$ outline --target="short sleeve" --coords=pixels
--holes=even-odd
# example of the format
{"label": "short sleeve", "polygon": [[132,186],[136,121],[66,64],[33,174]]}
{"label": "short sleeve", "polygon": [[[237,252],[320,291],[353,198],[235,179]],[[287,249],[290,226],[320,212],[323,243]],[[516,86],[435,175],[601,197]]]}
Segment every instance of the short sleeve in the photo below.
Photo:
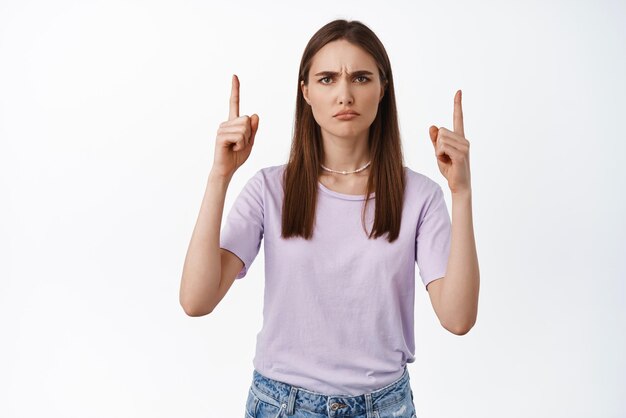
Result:
{"label": "short sleeve", "polygon": [[243,261],[244,265],[236,277],[237,280],[244,277],[259,252],[264,229],[264,203],[263,196],[264,190],[263,173],[260,169],[254,176],[249,179],[235,200],[229,212],[224,225],[220,232],[220,247],[233,253]]}
{"label": "short sleeve", "polygon": [[437,185],[432,197],[426,204],[427,206],[422,217],[418,223],[416,235],[416,246],[415,253],[420,275],[424,286],[434,280],[445,276],[447,267],[451,241],[451,222],[441,186]]}

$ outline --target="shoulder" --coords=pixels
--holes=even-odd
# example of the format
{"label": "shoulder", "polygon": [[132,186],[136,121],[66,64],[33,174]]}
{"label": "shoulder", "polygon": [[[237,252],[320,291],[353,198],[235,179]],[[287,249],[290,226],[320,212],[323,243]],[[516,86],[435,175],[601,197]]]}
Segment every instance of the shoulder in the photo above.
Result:
{"label": "shoulder", "polygon": [[269,166],[259,169],[255,174],[255,175],[259,175],[263,177],[265,179],[273,178],[279,176],[280,176],[287,166],[286,162],[285,164]]}
{"label": "shoulder", "polygon": [[441,187],[438,182],[437,182],[424,174],[419,172],[412,169],[407,166],[403,166],[407,185],[407,191],[411,192],[412,191],[421,194],[431,194],[437,192]]}
{"label": "shoulder", "polygon": [[283,164],[281,165],[277,165],[264,167],[252,172],[252,175],[248,174],[247,180],[245,181],[244,190],[247,190],[251,193],[262,195],[266,195],[267,193],[274,194],[277,192],[282,190],[282,174],[287,164]]}
{"label": "shoulder", "polygon": [[253,178],[257,178],[259,182],[261,182],[264,187],[270,189],[274,189],[282,185],[282,176],[287,164],[285,164],[269,166],[261,168],[254,174]]}

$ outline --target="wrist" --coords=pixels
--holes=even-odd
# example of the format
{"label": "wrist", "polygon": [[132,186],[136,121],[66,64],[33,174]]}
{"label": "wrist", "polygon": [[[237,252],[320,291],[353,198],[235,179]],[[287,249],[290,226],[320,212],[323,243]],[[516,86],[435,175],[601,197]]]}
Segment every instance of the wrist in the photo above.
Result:
{"label": "wrist", "polygon": [[472,194],[471,189],[465,189],[467,190],[462,190],[453,192],[451,193],[452,199],[457,199],[462,200],[471,199]]}
{"label": "wrist", "polygon": [[232,174],[230,175],[225,175],[211,170],[208,177],[207,183],[212,183],[229,184],[229,183],[232,178]]}

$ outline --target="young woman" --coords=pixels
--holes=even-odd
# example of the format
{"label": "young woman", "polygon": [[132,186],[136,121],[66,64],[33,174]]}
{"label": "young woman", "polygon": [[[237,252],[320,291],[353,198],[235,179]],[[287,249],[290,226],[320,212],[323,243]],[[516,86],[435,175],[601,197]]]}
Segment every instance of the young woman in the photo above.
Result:
{"label": "young woman", "polygon": [[300,64],[294,134],[288,163],[259,169],[246,183],[229,212],[224,228],[220,229],[226,191],[233,174],[249,157],[259,125],[258,114],[239,116],[239,79],[233,75],[229,119],[218,128],[214,159],[200,213],[187,254],[181,283],[180,302],[188,316],[208,315],[222,299],[234,281],[246,275],[264,240],[265,268],[264,323],[257,337],[253,376],[245,409],[246,417],[325,417],[408,418],[416,416],[407,364],[415,361],[414,322],[415,263],[441,324],[454,334],[463,335],[476,323],[479,275],[471,221],[471,196],[468,140],[464,137],[460,90],[455,97],[454,131],[431,126],[430,135],[439,167],[452,192],[453,214],[451,223],[441,187],[433,180],[404,166],[396,109],[392,72],[383,44],[369,28],[357,21],[336,20],[322,27],[307,44]]}

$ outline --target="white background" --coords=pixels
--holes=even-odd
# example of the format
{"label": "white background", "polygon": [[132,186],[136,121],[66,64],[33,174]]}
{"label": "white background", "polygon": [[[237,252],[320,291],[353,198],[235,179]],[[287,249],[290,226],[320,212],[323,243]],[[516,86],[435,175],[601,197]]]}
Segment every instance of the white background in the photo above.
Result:
{"label": "white background", "polygon": [[213,158],[214,141],[219,123],[227,119],[232,73],[241,79],[241,114],[259,113],[260,125],[251,157],[231,180],[223,219],[246,180],[262,167],[286,163],[291,139],[299,62],[306,43],[319,27],[336,18],[357,19],[369,26],[384,43],[392,63],[406,164],[442,184],[451,210],[450,190],[438,169],[427,127],[433,124],[452,129],[453,96],[462,88],[466,139],[470,141],[474,225],[481,272],[480,304],[477,325],[465,336],[452,335],[439,324],[422,284],[416,284],[416,362],[409,365],[418,417],[622,417],[626,414],[625,201],[626,5],[620,1],[419,2],[365,1],[340,3],[156,1],[0,1],[0,417],[243,417],[257,334],[262,324],[263,246],[247,276],[235,284],[212,315],[194,318],[186,316],[178,301],[181,271]]}

